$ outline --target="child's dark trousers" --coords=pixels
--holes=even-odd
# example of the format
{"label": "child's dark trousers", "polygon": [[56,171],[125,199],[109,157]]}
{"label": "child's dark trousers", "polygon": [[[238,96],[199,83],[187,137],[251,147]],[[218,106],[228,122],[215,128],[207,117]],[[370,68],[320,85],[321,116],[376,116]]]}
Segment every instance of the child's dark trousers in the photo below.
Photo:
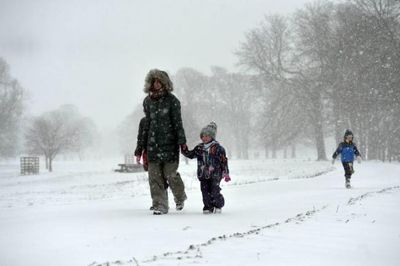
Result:
{"label": "child's dark trousers", "polygon": [[346,180],[350,180],[351,178],[351,176],[354,172],[353,166],[353,162],[342,162],[344,168]]}
{"label": "child's dark trousers", "polygon": [[215,208],[222,208],[224,205],[224,198],[222,194],[220,192],[221,190],[220,185],[220,181],[215,179],[216,178],[210,178],[208,179],[200,180],[202,195],[204,206],[204,210],[213,210],[215,206]]}

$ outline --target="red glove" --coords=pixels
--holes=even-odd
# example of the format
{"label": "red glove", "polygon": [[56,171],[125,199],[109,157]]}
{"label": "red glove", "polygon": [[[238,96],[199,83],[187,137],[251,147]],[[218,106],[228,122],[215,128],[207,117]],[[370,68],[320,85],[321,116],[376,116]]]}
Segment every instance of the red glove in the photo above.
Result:
{"label": "red glove", "polygon": [[224,174],[223,178],[224,176],[224,181],[227,182],[231,181],[231,179],[229,175],[230,174]]}
{"label": "red glove", "polygon": [[188,149],[187,145],[185,144],[181,144],[180,146],[181,152],[187,151]]}
{"label": "red glove", "polygon": [[143,167],[145,171],[148,171],[148,158],[147,153],[145,150],[143,153]]}

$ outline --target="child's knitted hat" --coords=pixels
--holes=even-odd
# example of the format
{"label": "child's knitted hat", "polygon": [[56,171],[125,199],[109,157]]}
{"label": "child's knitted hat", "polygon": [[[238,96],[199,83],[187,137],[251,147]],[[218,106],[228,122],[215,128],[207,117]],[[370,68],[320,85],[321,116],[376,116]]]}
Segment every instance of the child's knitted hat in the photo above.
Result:
{"label": "child's knitted hat", "polygon": [[213,139],[215,139],[216,138],[217,126],[215,122],[210,122],[207,126],[202,129],[200,135],[200,139],[203,136],[209,136]]}
{"label": "child's knitted hat", "polygon": [[348,128],[345,132],[344,136],[346,139],[347,136],[352,135],[353,137],[353,132],[349,129]]}

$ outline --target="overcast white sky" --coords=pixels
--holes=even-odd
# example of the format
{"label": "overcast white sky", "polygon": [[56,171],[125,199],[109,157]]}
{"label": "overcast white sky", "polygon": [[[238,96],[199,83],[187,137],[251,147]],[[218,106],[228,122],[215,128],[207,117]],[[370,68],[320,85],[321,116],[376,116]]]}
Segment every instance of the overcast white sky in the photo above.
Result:
{"label": "overcast white sky", "polygon": [[35,115],[67,103],[77,105],[82,113],[92,118],[101,127],[114,127],[140,103],[145,95],[142,90],[144,77],[150,68],[160,68],[172,74],[182,67],[192,67],[207,73],[210,66],[217,65],[233,70],[236,60],[233,52],[244,38],[244,33],[258,24],[263,18],[264,14],[291,12],[303,5],[307,0],[148,0],[144,1],[126,0],[57,1],[53,0],[0,0],[0,54],[10,65],[11,73],[29,92],[28,111]]}

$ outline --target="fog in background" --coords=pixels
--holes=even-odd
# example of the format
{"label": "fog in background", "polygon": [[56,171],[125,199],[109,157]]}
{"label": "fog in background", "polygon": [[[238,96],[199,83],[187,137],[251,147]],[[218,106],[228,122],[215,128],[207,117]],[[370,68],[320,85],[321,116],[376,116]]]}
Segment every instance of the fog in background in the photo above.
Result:
{"label": "fog in background", "polygon": [[96,159],[132,153],[135,148],[139,120],[143,115],[141,103],[146,95],[143,91],[144,77],[151,68],[166,70],[175,83],[174,93],[181,100],[182,116],[189,147],[199,142],[199,130],[211,121],[215,121],[218,126],[217,139],[224,144],[230,158],[246,159],[261,158],[296,158],[300,152],[311,151],[305,158],[327,160],[337,144],[342,141],[345,130],[351,129],[364,159],[388,161],[400,161],[400,2],[395,0],[297,1],[96,1],[0,1],[0,158],[16,158],[24,154],[45,156],[48,169],[54,158]]}
{"label": "fog in background", "polygon": [[244,38],[244,32],[260,22],[265,14],[290,11],[302,5],[306,1],[298,0],[272,1],[273,0],[235,1],[230,0],[212,1],[196,0],[192,1],[178,0],[156,1],[38,1],[0,1],[0,54],[10,65],[11,72],[29,92],[28,107],[29,113],[37,115],[44,111],[52,110],[66,103],[76,105],[82,113],[94,119],[98,126],[110,128],[116,127],[144,98],[143,87],[144,75],[152,68],[161,68],[172,74],[182,67],[191,67],[208,72],[210,66],[217,65],[233,70],[237,61],[233,52]]}

